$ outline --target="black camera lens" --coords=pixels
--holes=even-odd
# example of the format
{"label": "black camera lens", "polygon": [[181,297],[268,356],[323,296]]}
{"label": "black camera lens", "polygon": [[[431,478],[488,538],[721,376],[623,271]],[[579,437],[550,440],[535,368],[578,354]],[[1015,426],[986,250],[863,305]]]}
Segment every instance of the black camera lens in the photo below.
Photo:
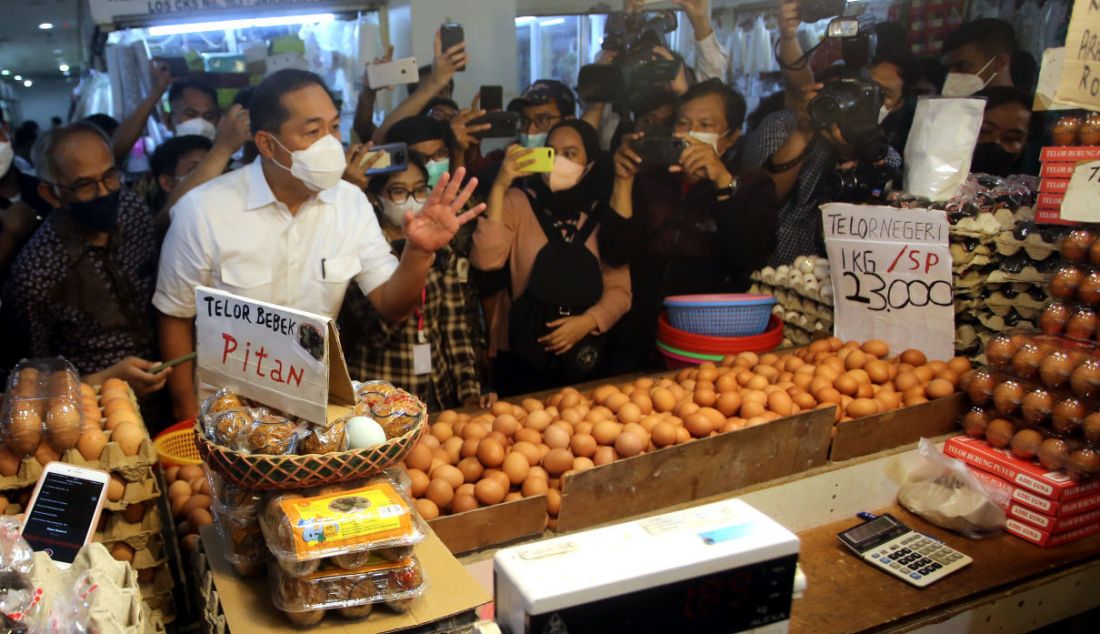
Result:
{"label": "black camera lens", "polygon": [[406,156],[405,152],[398,151],[393,154],[393,164],[402,164],[406,162]]}

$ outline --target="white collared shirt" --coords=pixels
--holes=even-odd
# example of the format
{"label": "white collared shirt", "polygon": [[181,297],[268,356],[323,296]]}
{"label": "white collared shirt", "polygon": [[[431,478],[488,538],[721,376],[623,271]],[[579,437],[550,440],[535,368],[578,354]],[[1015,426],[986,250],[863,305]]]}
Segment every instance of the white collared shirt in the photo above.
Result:
{"label": "white collared shirt", "polygon": [[212,180],[185,195],[171,210],[172,222],[161,252],[154,306],[164,314],[180,318],[195,317],[195,286],[205,285],[253,299],[334,317],[339,311],[348,284],[353,278],[366,295],[390,278],[398,263],[363,192],[344,181],[308,200],[293,216],[286,205],[276,200],[262,172],[261,158],[257,158],[251,165]]}

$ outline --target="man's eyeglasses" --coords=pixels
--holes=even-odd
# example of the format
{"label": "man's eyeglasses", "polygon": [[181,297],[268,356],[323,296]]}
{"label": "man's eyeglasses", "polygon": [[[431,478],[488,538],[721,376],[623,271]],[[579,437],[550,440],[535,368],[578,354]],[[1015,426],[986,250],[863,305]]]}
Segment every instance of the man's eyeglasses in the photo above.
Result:
{"label": "man's eyeglasses", "polygon": [[540,114],[531,119],[522,115],[519,119],[519,126],[521,131],[529,128],[533,122],[538,130],[542,131],[547,129],[563,117],[560,116],[545,114]]}
{"label": "man's eyeglasses", "polygon": [[386,190],[386,194],[393,203],[398,204],[402,204],[406,202],[411,194],[414,201],[422,203],[427,200],[431,192],[431,188],[427,186],[423,186],[411,191],[407,189],[399,187],[390,188]]}
{"label": "man's eyeglasses", "polygon": [[97,179],[87,178],[77,180],[69,185],[65,185],[58,183],[53,183],[53,185],[61,189],[72,192],[79,200],[90,200],[97,197],[100,184],[103,184],[109,192],[113,192],[119,189],[122,183],[122,172],[117,168],[112,168]]}

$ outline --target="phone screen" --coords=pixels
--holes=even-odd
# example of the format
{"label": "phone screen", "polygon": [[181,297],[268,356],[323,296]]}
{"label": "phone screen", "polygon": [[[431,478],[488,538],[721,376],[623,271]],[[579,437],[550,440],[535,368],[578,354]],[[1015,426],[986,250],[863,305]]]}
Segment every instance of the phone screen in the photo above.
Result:
{"label": "phone screen", "polygon": [[47,473],[30,514],[26,519],[22,534],[33,550],[46,552],[55,561],[72,563],[83,545],[100,504],[100,498],[104,490],[102,483],[82,478],[52,472]]}

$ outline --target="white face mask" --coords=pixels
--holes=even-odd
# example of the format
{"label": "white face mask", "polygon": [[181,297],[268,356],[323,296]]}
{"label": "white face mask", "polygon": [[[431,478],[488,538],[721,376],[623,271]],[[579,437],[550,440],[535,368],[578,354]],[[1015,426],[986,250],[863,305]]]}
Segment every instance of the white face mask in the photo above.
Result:
{"label": "white face mask", "polygon": [[548,132],[534,133],[536,134],[521,133],[519,136],[519,144],[525,148],[536,148],[545,146],[548,136]]}
{"label": "white face mask", "polygon": [[197,135],[205,137],[214,141],[216,134],[216,128],[214,124],[201,117],[196,117],[183,122],[176,126],[176,136]]}
{"label": "white face mask", "polygon": [[720,134],[711,132],[706,132],[690,131],[688,135],[704,144],[709,145],[714,149],[716,154],[720,154],[718,147],[718,140],[727,133]]}
{"label": "white face mask", "polygon": [[[327,134],[306,149],[291,152],[292,165],[288,168],[273,160],[275,164],[288,170],[294,176],[300,180],[310,189],[317,192],[330,189],[339,183],[346,168],[346,158],[342,144],[335,137]],[[272,138],[276,143],[285,150],[289,151],[273,134]]]}
{"label": "white face mask", "polygon": [[406,214],[411,211],[414,215],[418,214],[422,210],[424,203],[416,201],[410,193],[406,201],[400,204],[395,203],[385,197],[381,197],[384,218],[393,225],[397,227],[403,227]]}
{"label": "white face mask", "polygon": [[891,109],[884,105],[880,107],[880,111],[878,117],[878,123],[881,125],[886,118],[888,117],[891,112]]}
{"label": "white face mask", "polygon": [[10,142],[0,142],[0,177],[6,175],[14,159],[14,153],[13,148]]}
{"label": "white face mask", "polygon": [[975,74],[951,72],[947,74],[941,94],[945,97],[968,97],[982,90],[992,80],[992,76],[989,80],[983,80],[980,75],[992,64],[993,60],[991,59]]}
{"label": "white face mask", "polygon": [[548,175],[547,182],[549,189],[553,192],[557,192],[571,189],[577,185],[584,176],[587,170],[587,166],[580,165],[561,155],[556,155],[554,161],[552,170]]}

